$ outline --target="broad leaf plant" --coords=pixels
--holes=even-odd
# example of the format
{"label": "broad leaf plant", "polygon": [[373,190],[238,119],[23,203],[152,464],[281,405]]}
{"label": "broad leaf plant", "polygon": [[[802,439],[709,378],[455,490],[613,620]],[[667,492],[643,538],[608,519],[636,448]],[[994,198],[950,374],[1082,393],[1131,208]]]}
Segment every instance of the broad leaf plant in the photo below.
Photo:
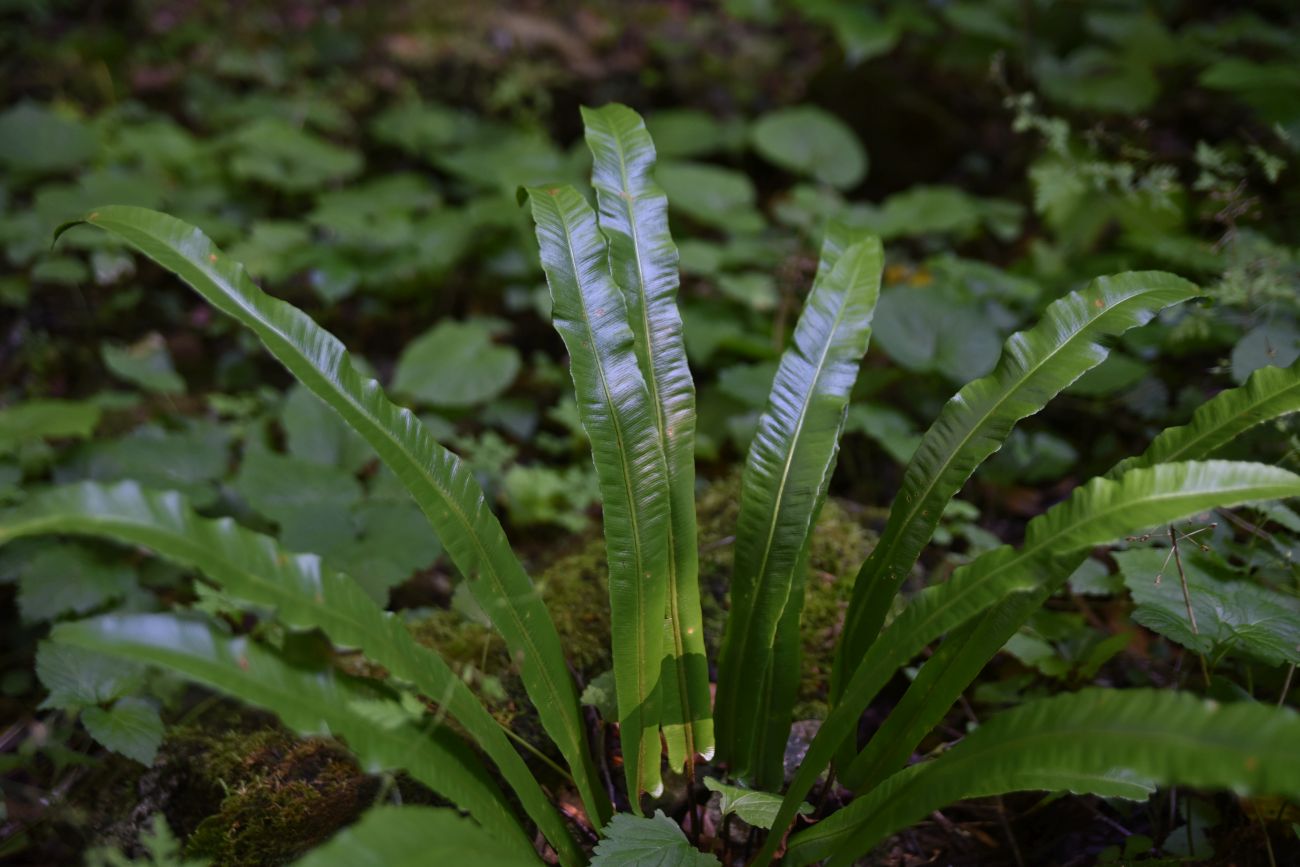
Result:
{"label": "broad leaf plant", "polygon": [[[1215,451],[1248,428],[1300,409],[1300,366],[1266,369],[1202,406],[1189,424],[1164,431],[1147,450],[1085,484],[1028,524],[1023,544],[990,550],[897,605],[901,586],[936,530],[945,506],[1015,427],[1107,357],[1106,341],[1199,294],[1188,281],[1161,272],[1133,272],[1104,277],[1050,305],[1038,325],[1008,338],[995,371],[966,385],[943,408],[911,458],[882,536],[858,573],[835,658],[831,709],[784,794],[783,760],[799,683],[799,631],[810,536],[827,495],[851,393],[869,338],[884,265],[880,240],[848,226],[828,225],[813,286],[776,375],[743,470],[729,611],[718,660],[706,659],[699,588],[694,469],[695,397],[677,305],[678,255],[668,227],[666,196],[654,181],[655,149],[640,116],[622,105],[583,111],[596,205],[572,186],[543,186],[520,191],[533,214],[557,329],[567,347],[580,417],[590,440],[603,506],[623,787],[606,784],[557,629],[469,467],[355,367],[342,343],[299,310],[264,293],[198,230],[170,216],[134,207],[104,206],[83,218],[173,272],[216,308],[247,326],[287,369],[363,437],[413,496],[511,654],[529,697],[566,765],[583,810],[563,815],[505,732],[458,673],[346,576],[226,518],[204,518],[179,494],[129,482],[52,487],[2,516],[0,543],[37,534],[88,535],[139,547],[200,572],[228,597],[270,611],[288,629],[321,630],[335,646],[361,652],[393,686],[415,690],[427,701],[428,714],[375,721],[376,684],[292,667],[273,648],[184,613],[109,615],[55,626],[51,641],[171,671],[278,716],[297,732],[339,735],[369,770],[401,769],[459,808],[382,807],[307,857],[306,864],[413,863],[469,854],[478,863],[716,864],[662,814],[642,818],[644,797],[662,792],[664,772],[694,776],[698,766],[750,788],[768,831],[753,863],[851,863],[889,835],[955,800],[1021,790],[1050,790],[1142,799],[1161,783],[1300,797],[1300,720],[1293,711],[1242,700],[1227,707],[1183,693],[1096,688],[1027,703],[989,721],[940,756],[907,767],[909,757],[991,658],[1097,546],[1214,508],[1300,496],[1300,477],[1271,465],[1213,459]],[[933,643],[940,642],[875,736],[860,745],[857,721],[882,687]],[[800,819],[816,781],[830,768],[856,798],[821,820]]]}

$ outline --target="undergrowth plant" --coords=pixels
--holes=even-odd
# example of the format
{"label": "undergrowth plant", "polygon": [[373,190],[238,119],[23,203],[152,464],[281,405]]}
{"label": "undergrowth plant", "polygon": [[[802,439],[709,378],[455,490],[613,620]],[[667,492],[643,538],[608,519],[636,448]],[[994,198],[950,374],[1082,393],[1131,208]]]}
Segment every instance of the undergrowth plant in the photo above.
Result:
{"label": "undergrowth plant", "polygon": [[[323,865],[471,855],[477,863],[537,863],[544,848],[566,866],[587,861],[580,824],[596,839],[594,863],[714,864],[663,814],[643,817],[643,795],[660,793],[664,770],[693,776],[703,766],[765,795],[709,780],[752,825],[770,828],[754,861],[850,863],[890,834],[952,801],[1030,788],[1143,799],[1160,783],[1300,796],[1300,721],[1293,711],[1243,700],[1225,707],[1181,692],[1096,689],[1030,702],[992,719],[940,757],[904,768],[913,750],[990,659],[1096,547],[1211,509],[1300,495],[1300,477],[1274,466],[1212,459],[1216,450],[1250,427],[1300,409],[1300,367],[1266,368],[1203,406],[1188,425],[1167,430],[1144,452],[1085,484],[1028,524],[1023,544],[988,551],[895,608],[896,597],[954,495],[1015,426],[1108,356],[1104,342],[1199,294],[1194,285],[1166,273],[1133,272],[1104,277],[1050,305],[1038,326],[1009,337],[995,371],[966,385],[947,403],[912,456],[883,534],[857,577],[836,659],[830,711],[784,795],[778,794],[798,683],[799,630],[810,536],[825,500],[855,379],[870,336],[884,258],[878,238],[842,225],[827,226],[814,285],[779,367],[743,471],[730,608],[714,679],[705,652],[698,573],[694,464],[695,397],[677,307],[677,251],[668,230],[665,196],[654,182],[655,150],[639,115],[620,105],[584,111],[597,208],[572,186],[521,190],[535,220],[542,259],[600,486],[608,557],[613,666],[624,788],[603,779],[557,629],[470,469],[354,366],[341,343],[297,309],[264,293],[197,229],[165,214],[132,207],[100,207],[81,221],[114,235],[180,277],[215,307],[250,328],[285,367],[364,438],[417,502],[510,652],[546,732],[562,755],[586,815],[566,820],[507,734],[458,673],[349,577],[232,521],[201,516],[178,492],[89,483],[47,489],[2,516],[0,542],[41,534],[90,535],[138,546],[202,573],[229,598],[268,612],[287,629],[322,631],[336,647],[357,650],[382,671],[370,680],[296,668],[270,646],[213,620],[184,613],[109,615],[55,626],[52,643],[164,668],[275,714],[297,732],[339,735],[368,770],[403,770],[463,810],[380,807],[302,862]],[[857,720],[894,673],[943,638],[877,736],[859,746]],[[789,835],[815,782],[830,767],[857,798],[826,818]]]}

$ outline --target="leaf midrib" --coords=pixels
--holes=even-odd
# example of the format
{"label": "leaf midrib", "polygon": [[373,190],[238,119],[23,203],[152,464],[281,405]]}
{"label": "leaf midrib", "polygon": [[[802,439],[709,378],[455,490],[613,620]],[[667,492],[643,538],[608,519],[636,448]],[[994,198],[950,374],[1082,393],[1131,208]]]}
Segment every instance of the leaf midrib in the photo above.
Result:
{"label": "leaf midrib", "polygon": [[[647,655],[645,644],[645,614],[647,607],[645,597],[646,578],[645,561],[641,543],[639,511],[636,507],[632,484],[632,473],[618,409],[597,351],[597,341],[582,293],[579,270],[575,255],[572,232],[563,210],[556,201],[555,208],[565,239],[564,246],[571,265],[578,304],[585,330],[590,342],[594,363],[610,413],[610,421],[614,432],[628,505],[628,512],[636,570],[635,578],[637,591],[633,596],[636,601],[636,629],[638,705],[636,709],[640,728],[637,733],[638,748],[643,750],[644,731],[648,726],[646,721],[645,702],[648,696],[646,677]],[[630,796],[639,801],[640,790],[644,789],[645,763],[638,759],[636,784],[638,791]]]}
{"label": "leaf midrib", "polygon": [[[254,319],[293,351],[311,374],[328,385],[333,393],[340,396],[374,429],[384,436],[417,472],[418,476],[458,520],[464,529],[464,537],[469,539],[480,555],[476,558],[481,572],[491,576],[491,583],[501,598],[510,598],[486,548],[457,502],[438,485],[423,463],[417,460],[389,430],[346,390],[336,386],[333,380],[319,371],[308,357],[298,349],[291,337],[263,315],[251,298],[245,303],[243,293],[229,284],[225,277],[202,264],[194,262],[177,249],[174,253],[183,266],[193,268],[223,289],[224,297]],[[580,722],[571,716],[568,703],[563,700],[543,655],[513,605],[493,606],[499,611],[509,612],[514,629],[538,664],[534,668],[544,683],[554,705],[565,718],[570,730],[563,733],[575,758],[581,756],[581,745],[571,733]],[[121,233],[130,235],[137,231],[134,227],[111,219],[105,220],[101,211],[97,224],[115,223]],[[377,388],[374,396],[380,400],[387,400],[381,389]],[[460,459],[449,452],[453,466],[460,466]],[[164,239],[158,239],[170,252],[174,247]],[[140,234],[151,241],[155,238],[141,229]],[[268,301],[274,302],[279,300],[262,292]],[[345,359],[339,357],[339,367],[342,372]],[[390,405],[400,414],[402,410],[390,401]],[[351,374],[359,378],[355,370]]]}
{"label": "leaf midrib", "polygon": [[[1023,563],[1032,560],[1045,548],[1050,547],[1050,542],[1063,536],[1096,519],[1103,518],[1123,509],[1181,497],[1194,497],[1205,496],[1208,492],[1204,490],[1199,490],[1190,495],[1182,491],[1173,493],[1142,498],[1139,502],[1125,501],[1112,508],[1104,509],[1100,512],[1090,512],[1085,518],[1046,538],[1035,546],[1022,549],[1017,556],[991,571],[977,584],[972,584],[967,593],[984,586],[998,574]],[[928,707],[928,698],[944,681],[942,676],[931,682],[929,689],[914,707],[914,712],[906,718],[902,731],[908,731]],[[849,765],[849,774],[860,778],[873,766],[868,766],[855,772],[854,763]],[[871,748],[870,744],[857,756],[860,758],[866,755]],[[1037,590],[1042,591],[1042,587],[1028,588],[1024,591]],[[1246,489],[1257,486],[1241,486]],[[931,621],[933,617],[928,617],[925,622]],[[1069,551],[1079,550],[1072,547]],[[936,611],[935,616],[940,612]],[[892,714],[891,719],[895,718]]]}
{"label": "leaf midrib", "polygon": [[[668,455],[668,436],[664,409],[661,404],[656,363],[656,349],[652,339],[649,317],[649,295],[646,289],[639,225],[634,204],[637,199],[630,190],[629,173],[622,137],[615,132],[610,123],[610,137],[613,141],[619,162],[624,205],[633,246],[641,298],[642,325],[647,361],[646,377],[660,438],[660,449],[664,457],[666,486],[671,489],[673,481]],[[666,523],[667,533],[669,590],[667,594],[675,663],[673,667],[676,677],[679,699],[686,721],[682,726],[688,761],[692,761],[695,754],[694,711],[690,697],[684,660],[686,651],[681,631],[682,627],[678,591],[679,572],[677,558],[674,502],[671,493],[667,498],[668,519]]]}
{"label": "leaf midrib", "polygon": [[1021,376],[1014,387],[1005,391],[980,417],[976,424],[971,425],[955,448],[950,449],[937,470],[931,473],[929,480],[923,491],[914,501],[912,506],[898,525],[898,530],[888,544],[879,561],[882,565],[871,574],[877,576],[888,566],[892,566],[896,549],[902,544],[906,529],[911,525],[939,482],[952,466],[965,447],[1011,397],[1023,389],[1037,374],[1039,370],[1082,336],[1094,325],[1123,306],[1146,293],[1160,290],[1143,288],[1108,306],[1095,317],[1084,323]]}

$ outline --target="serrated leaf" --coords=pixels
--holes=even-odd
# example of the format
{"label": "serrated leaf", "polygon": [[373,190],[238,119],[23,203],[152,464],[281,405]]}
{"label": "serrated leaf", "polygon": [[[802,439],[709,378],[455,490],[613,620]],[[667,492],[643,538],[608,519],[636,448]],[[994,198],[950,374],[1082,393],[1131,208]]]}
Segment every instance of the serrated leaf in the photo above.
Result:
{"label": "serrated leaf", "polygon": [[73,710],[108,703],[138,688],[143,682],[143,667],[137,664],[104,656],[75,647],[46,641],[38,643],[35,668],[38,678],[49,694],[41,703],[42,708]]}
{"label": "serrated leaf", "polygon": [[337,146],[281,118],[266,116],[245,124],[229,136],[230,152],[229,169],[236,178],[260,183],[291,193],[309,192],[324,186],[331,181],[348,178],[360,172],[364,162],[357,152]]}
{"label": "serrated leaf", "polygon": [[611,722],[617,721],[617,706],[615,685],[613,671],[609,670],[598,675],[588,683],[581,696],[583,704],[594,707],[604,720]]}
{"label": "serrated leaf", "polygon": [[1300,664],[1300,601],[1245,580],[1214,577],[1210,563],[1196,553],[1184,552],[1181,560],[1196,621],[1196,631],[1189,620],[1178,568],[1172,561],[1165,560],[1169,550],[1150,548],[1117,552],[1114,556],[1135,603],[1134,621],[1203,655],[1216,657],[1221,654],[1244,655],[1271,665],[1285,663]]}
{"label": "serrated leaf", "polygon": [[65,614],[86,614],[126,595],[136,586],[135,572],[111,552],[74,542],[40,550],[22,565],[19,574],[18,607],[23,620],[29,623],[54,619]]}
{"label": "serrated leaf", "polygon": [[334,411],[302,385],[295,385],[288,393],[280,414],[280,421],[285,433],[287,449],[291,456],[305,461],[339,468],[350,473],[356,472],[376,456],[372,448],[354,431],[345,424]]}
{"label": "serrated leaf", "polygon": [[[923,289],[900,287],[882,293],[877,316],[878,344],[892,360],[914,372],[939,372],[953,382],[963,384],[992,370],[998,359],[999,336],[986,317],[974,306],[960,305]],[[951,339],[956,334],[962,335],[960,340]]]}
{"label": "serrated leaf", "polygon": [[656,811],[652,817],[638,817],[626,814],[616,814],[604,830],[604,838],[597,845],[590,867],[719,867],[716,857],[694,849],[680,828],[661,811]]}
{"label": "serrated leaf", "polygon": [[[327,467],[267,451],[263,447],[247,450],[235,480],[235,488],[257,512],[281,525],[290,536],[301,528],[308,533],[323,513],[332,512],[346,515],[352,506],[360,502],[363,492],[360,483],[349,472],[333,467]],[[288,541],[290,548],[300,547],[292,541]]]}
{"label": "serrated leaf", "polygon": [[[704,782],[706,789],[720,794],[720,810],[723,817],[735,813],[741,820],[754,827],[770,829],[780,807],[782,796],[775,793],[758,791],[724,783],[710,777],[705,777]],[[808,803],[802,803],[797,811],[801,814],[810,814],[813,809]]]}
{"label": "serrated leaf", "polygon": [[152,488],[181,491],[199,507],[210,505],[216,498],[216,491],[212,483],[226,475],[229,459],[229,431],[214,424],[196,424],[184,431],[168,431],[152,426],[140,428],[125,436],[113,440],[98,439],[82,445],[69,463],[56,469],[56,481],[63,483],[80,479],[107,481],[130,479]]}
{"label": "serrated leaf", "polygon": [[106,748],[148,766],[152,765],[164,733],[163,724],[154,705],[144,699],[127,697],[120,699],[108,710],[95,706],[86,708],[81,715],[81,721],[93,738]]}
{"label": "serrated leaf", "polygon": [[514,347],[492,343],[492,329],[481,321],[443,321],[406,345],[398,362],[392,386],[394,392],[419,403],[442,407],[459,407],[476,405],[497,397],[514,381],[521,367],[519,353]]}

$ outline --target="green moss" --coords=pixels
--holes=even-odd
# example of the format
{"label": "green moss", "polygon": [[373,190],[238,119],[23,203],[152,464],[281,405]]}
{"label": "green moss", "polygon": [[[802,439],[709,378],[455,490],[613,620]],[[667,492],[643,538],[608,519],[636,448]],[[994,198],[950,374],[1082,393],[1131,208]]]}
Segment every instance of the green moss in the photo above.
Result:
{"label": "green moss", "polygon": [[280,730],[262,730],[247,734],[238,732],[214,736],[202,733],[185,733],[180,736],[188,749],[196,750],[205,783],[217,783],[225,793],[216,812],[201,821],[186,843],[187,856],[211,859],[214,865],[280,865],[292,860],[354,820],[372,803],[378,790],[378,779],[363,774],[345,748],[330,740],[316,738],[298,739]]}
{"label": "green moss", "polygon": [[[796,713],[799,718],[823,717],[833,649],[856,573],[872,544],[872,536],[843,505],[832,499],[824,506],[810,546],[803,621],[803,679]],[[585,682],[611,667],[606,554],[602,537],[589,535],[572,542],[573,547],[538,575],[537,583],[558,630],[569,662]],[[493,631],[453,611],[437,611],[411,625],[418,640],[439,650],[456,669],[468,673],[496,717],[541,749],[550,749],[501,638]],[[697,499],[701,580],[706,642],[711,658],[716,659],[725,617],[725,603],[732,573],[733,540],[739,508],[740,474],[736,473],[706,486]]]}
{"label": "green moss", "polygon": [[[795,712],[796,719],[823,718],[833,653],[858,569],[874,543],[874,535],[855,519],[845,506],[831,497],[823,507],[810,544],[801,627],[802,644],[801,685]],[[698,499],[700,554],[700,575],[705,622],[706,642],[711,658],[717,659],[726,614],[725,603],[732,575],[734,552],[734,533],[739,512],[741,481],[738,471],[708,486]]]}

